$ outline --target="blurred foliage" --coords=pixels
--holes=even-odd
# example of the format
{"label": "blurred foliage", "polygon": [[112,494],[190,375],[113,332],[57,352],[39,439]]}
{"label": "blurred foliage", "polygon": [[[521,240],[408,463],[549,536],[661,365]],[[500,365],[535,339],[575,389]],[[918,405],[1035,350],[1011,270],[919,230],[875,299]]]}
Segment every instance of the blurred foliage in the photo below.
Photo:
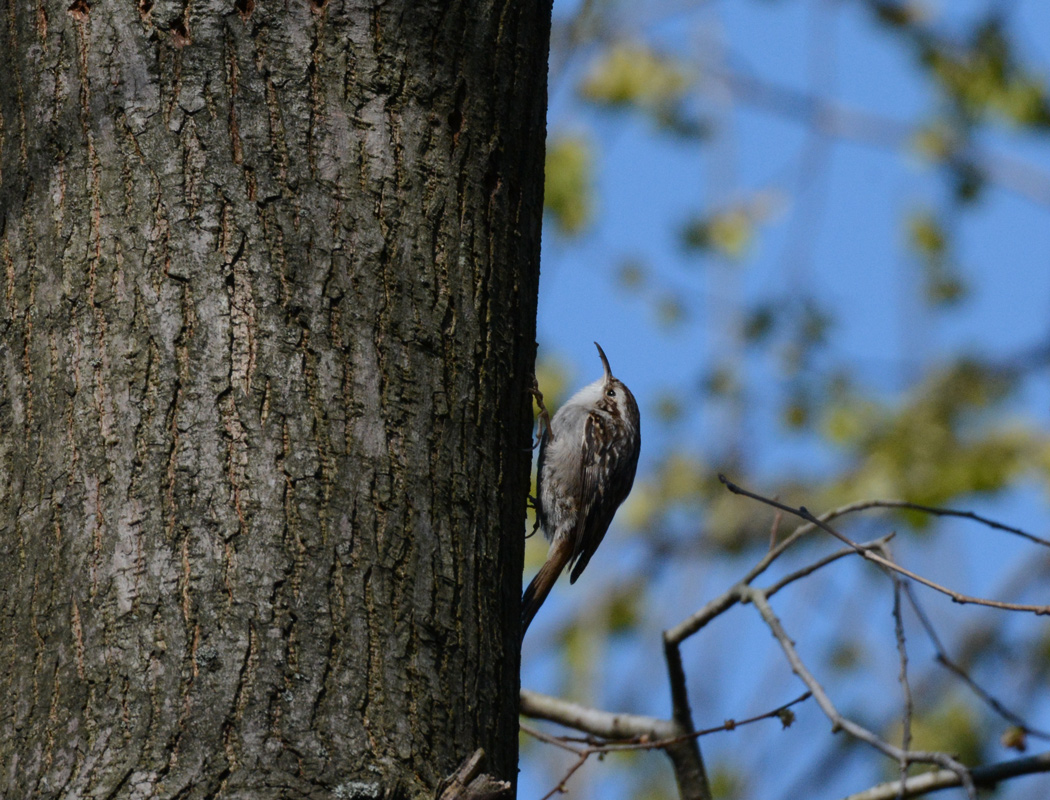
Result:
{"label": "blurred foliage", "polygon": [[647,46],[629,42],[619,42],[611,45],[602,52],[580,84],[580,94],[586,99],[592,102],[611,106],[651,108],[665,106],[679,101],[688,85],[687,72],[672,61],[659,55]]}
{"label": "blurred foliage", "polygon": [[635,581],[617,586],[606,598],[606,608],[607,626],[610,633],[620,633],[634,630],[640,622],[645,586],[640,582]]}
{"label": "blurred foliage", "polygon": [[579,85],[579,93],[582,99],[598,106],[613,109],[637,111],[651,119],[660,129],[680,135],[698,137],[706,135],[706,127],[685,112],[683,102],[691,83],[689,66],[657,52],[649,46],[633,41],[619,41],[611,44],[602,50]]}
{"label": "blurred foliage", "polygon": [[924,21],[926,17],[924,4],[913,0],[908,0],[904,2],[898,2],[890,0],[870,0],[869,4],[879,21],[891,27],[906,30],[915,25]]}
{"label": "blurred foliage", "polygon": [[655,406],[657,419],[663,423],[674,423],[682,418],[683,412],[682,401],[677,395],[670,393],[663,393],[656,399]]}
{"label": "blurred foliage", "polygon": [[688,314],[686,307],[679,298],[675,295],[669,293],[661,295],[656,307],[657,321],[663,328],[672,328],[686,321]]}
{"label": "blurred foliage", "polygon": [[934,163],[942,163],[951,160],[964,148],[966,142],[961,137],[959,131],[946,119],[939,117],[921,125],[914,134],[912,144],[915,150],[924,158]]}
{"label": "blurred foliage", "polygon": [[1025,752],[1027,749],[1027,735],[1025,729],[1019,726],[1009,726],[1003,733],[1000,738],[1000,742],[1003,747],[1014,750],[1018,752]]}
{"label": "blurred foliage", "polygon": [[[824,503],[834,505],[864,497],[898,498],[927,505],[942,505],[960,496],[1003,490],[1023,472],[1040,469],[1050,447],[1050,437],[1023,424],[990,419],[1014,387],[1007,377],[976,362],[962,361],[930,375],[904,404],[882,404],[857,396],[846,396],[833,403],[824,416],[827,438],[850,452],[854,466],[826,488]],[[916,515],[912,522],[921,527],[930,521],[928,516]]]}
{"label": "blurred foliage", "polygon": [[[899,380],[871,379],[872,364],[831,357],[841,322],[871,298],[826,294],[804,267],[820,225],[807,216],[783,260],[791,289],[765,286],[748,271],[764,250],[780,248],[779,210],[800,203],[791,180],[737,186],[720,163],[710,169],[725,183],[656,232],[684,262],[679,274],[648,252],[612,255],[609,282],[645,308],[667,342],[716,309],[729,330],[694,374],[639,399],[668,442],[662,452],[646,451],[647,463],[614,526],[631,532],[632,572],[607,579],[600,600],[593,596],[557,631],[565,669],[583,683],[607,654],[597,642],[612,632],[614,647],[658,616],[668,592],[654,576],[703,574],[754,563],[770,544],[773,511],[730,494],[718,480],[719,472],[768,496],[818,512],[873,498],[964,508],[1001,498],[1019,487],[1050,486],[1050,433],[1022,412],[1032,376],[1046,371],[1050,354],[1036,346],[1034,356],[988,352],[979,338],[967,352],[918,354],[912,364],[876,365]],[[1035,63],[1006,19],[1014,3],[989,3],[985,15],[947,17],[953,7],[918,1],[860,0],[855,4],[813,4],[817,15],[846,5],[895,44],[928,91],[928,103],[906,122],[860,113],[838,129],[825,121],[837,108],[834,95],[827,105],[779,84],[780,75],[756,79],[735,52],[712,64],[704,47],[671,47],[665,26],[638,22],[642,9],[612,0],[583,2],[569,40],[580,55],[574,93],[596,122],[593,131],[552,138],[548,148],[546,206],[557,232],[569,246],[593,218],[595,177],[603,168],[596,143],[601,132],[645,119],[651,135],[684,134],[694,137],[674,147],[695,147],[699,158],[744,160],[745,149],[736,138],[721,149],[708,148],[711,131],[734,138],[742,104],[732,94],[737,72],[751,88],[769,80],[764,110],[796,120],[812,137],[863,142],[936,174],[938,191],[907,190],[885,235],[901,244],[908,296],[886,314],[923,314],[919,337],[979,302],[979,269],[959,235],[1005,173],[989,152],[1007,135],[1045,149],[1050,128],[1046,66]],[[955,688],[933,661],[915,660],[913,748],[949,751],[971,765],[994,757],[996,747],[1021,749],[1027,737]],[[892,639],[874,644],[862,636],[864,626],[894,634],[889,613],[880,618],[845,622],[812,663],[838,692],[856,691],[889,653],[891,685],[899,690]],[[950,638],[956,663],[969,670],[1000,666],[1006,638],[992,621],[959,621]],[[1027,637],[1011,651],[1023,655],[1025,696],[1050,703],[1050,626],[1030,621]],[[929,546],[945,526],[928,515],[904,511],[879,515],[879,536],[893,530],[912,546]],[[860,695],[858,717],[900,742],[899,697],[882,687]],[[716,798],[748,797],[759,777],[720,758],[710,773]],[[763,462],[765,438],[779,435],[818,457],[780,472]],[[815,626],[852,604],[868,608],[871,586],[849,585],[847,594],[806,606]],[[579,381],[544,360],[537,371],[552,412]],[[848,769],[842,738],[829,740],[822,764],[829,769]],[[714,409],[717,415],[701,442],[688,426]],[[710,701],[718,677],[695,676],[702,702]],[[712,297],[692,298],[679,287],[701,279]],[[649,657],[656,632],[645,630],[632,644]],[[1005,172],[1023,183],[1026,161],[1007,159]],[[772,666],[748,664],[758,683]],[[798,521],[784,518],[778,535],[793,529]],[[840,71],[857,66],[842,52]],[[736,282],[746,287],[735,294],[725,286]],[[910,627],[909,647],[922,638]],[[662,672],[653,694],[665,689]],[[847,257],[841,270],[857,268]]]}
{"label": "blurred foliage", "polygon": [[663,788],[651,781],[647,781],[641,788],[631,796],[639,800],[674,800],[677,796],[675,792]]}
{"label": "blurred foliage", "polygon": [[[950,695],[937,706],[928,710],[918,710],[911,721],[910,732],[912,749],[952,753],[962,764],[975,765],[982,763],[986,757],[984,739],[976,713],[970,705]],[[901,742],[903,727],[896,722],[894,728],[886,734],[888,741]],[[887,766],[886,777],[891,780],[899,774],[894,766]],[[911,767],[911,772],[922,772],[931,768],[927,765]]]}
{"label": "blurred foliage", "polygon": [[715,251],[732,260],[740,260],[745,256],[753,240],[754,230],[751,218],[744,208],[730,208],[693,221],[687,225],[683,231],[683,241],[690,248]]}
{"label": "blurred foliage", "polygon": [[710,783],[712,795],[715,800],[743,800],[748,797],[746,781],[740,771],[723,762],[719,762],[714,768],[710,777]]}
{"label": "blurred foliage", "polygon": [[712,252],[732,262],[740,262],[749,254],[756,238],[758,225],[774,217],[783,204],[778,194],[771,192],[759,192],[746,202],[720,209],[694,219],[685,225],[681,234],[682,241],[687,249]]}
{"label": "blurred foliage", "polygon": [[829,665],[834,669],[841,672],[849,672],[857,669],[865,663],[866,657],[863,646],[859,642],[850,640],[836,642],[828,659]]}
{"label": "blurred foliage", "polygon": [[[930,375],[903,404],[865,396],[837,381],[824,390],[815,408],[795,397],[784,409],[797,417],[784,422],[790,428],[814,427],[824,441],[840,450],[845,458],[838,474],[814,483],[783,481],[777,489],[784,500],[816,509],[830,509],[864,498],[898,499],[926,505],[944,505],[959,497],[1001,491],[1026,474],[1045,482],[1050,476],[1050,435],[1017,421],[999,420],[996,413],[1015,387],[1010,377],[971,361],[963,361]],[[738,470],[740,465],[710,464],[677,449],[663,457],[654,471],[639,480],[622,514],[625,524],[641,530],[664,530],[683,513],[691,519],[704,518],[703,540],[731,554],[769,541],[762,511],[725,492],[717,473]],[[926,530],[931,523],[930,515],[902,511],[898,516],[916,531]],[[710,392],[724,395],[721,387],[707,387]],[[695,535],[701,536],[701,528],[694,526]]]}
{"label": "blurred foliage", "polygon": [[546,177],[544,202],[551,219],[562,233],[569,235],[581,233],[589,221],[592,213],[591,181],[592,163],[590,142],[580,136],[563,135],[552,139],[547,146],[545,173]]}
{"label": "blurred foliage", "polygon": [[994,11],[974,25],[969,36],[961,40],[940,34],[930,27],[928,9],[918,2],[884,2],[869,0],[868,4],[879,21],[894,29],[897,34],[914,45],[922,65],[939,88],[954,114],[967,123],[975,123],[985,119],[996,119],[1018,126],[1045,127],[1050,124],[1050,114],[1045,77],[1027,68],[1015,53],[1013,44],[1003,26],[1003,18]]}
{"label": "blurred foliage", "polygon": [[939,40],[928,35],[918,34],[923,61],[956,111],[967,120],[978,120],[985,116],[993,116],[1016,125],[1046,126],[1050,121],[1045,80],[1029,72],[1016,60],[999,18],[991,17],[976,27],[970,41],[960,44]]}
{"label": "blurred foliage", "polygon": [[[554,356],[543,355],[536,360],[535,373],[536,381],[543,395],[544,404],[549,414],[553,416],[558,407],[568,398],[569,386],[569,376],[567,367]],[[534,397],[533,403],[534,414],[539,414],[539,409]]]}
{"label": "blurred foliage", "polygon": [[931,211],[923,210],[912,213],[907,219],[910,246],[919,258],[922,269],[925,298],[932,306],[943,306],[954,304],[964,299],[967,289],[951,258],[948,233],[941,221]]}
{"label": "blurred foliage", "polygon": [[621,263],[617,275],[618,283],[625,289],[631,291],[638,291],[644,287],[647,279],[648,270],[645,264],[635,259],[628,259]]}

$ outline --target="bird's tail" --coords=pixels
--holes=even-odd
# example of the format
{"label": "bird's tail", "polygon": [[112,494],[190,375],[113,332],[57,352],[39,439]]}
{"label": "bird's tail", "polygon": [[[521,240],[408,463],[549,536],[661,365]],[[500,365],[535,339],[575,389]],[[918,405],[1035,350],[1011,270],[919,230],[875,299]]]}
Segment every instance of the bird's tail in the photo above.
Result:
{"label": "bird's tail", "polygon": [[555,541],[549,550],[547,560],[525,590],[522,601],[522,638],[534,617],[552,589],[554,584],[570,559],[572,550],[567,539],[562,538]]}

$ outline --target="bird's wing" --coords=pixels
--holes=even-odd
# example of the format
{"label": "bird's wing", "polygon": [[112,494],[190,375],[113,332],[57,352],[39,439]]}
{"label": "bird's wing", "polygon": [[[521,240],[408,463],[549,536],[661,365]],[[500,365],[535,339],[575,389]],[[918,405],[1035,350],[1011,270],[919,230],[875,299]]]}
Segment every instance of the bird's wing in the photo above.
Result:
{"label": "bird's wing", "polygon": [[585,421],[579,487],[580,510],[574,537],[575,546],[572,557],[574,564],[570,577],[570,583],[575,583],[604,537],[618,507],[630,492],[637,467],[638,451],[625,446],[617,431],[616,423],[605,414],[592,410]]}

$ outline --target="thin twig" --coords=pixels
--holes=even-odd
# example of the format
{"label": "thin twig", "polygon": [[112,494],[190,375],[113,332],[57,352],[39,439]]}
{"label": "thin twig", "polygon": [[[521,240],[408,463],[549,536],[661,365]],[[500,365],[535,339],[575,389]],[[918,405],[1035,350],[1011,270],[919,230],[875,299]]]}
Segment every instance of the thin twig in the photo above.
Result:
{"label": "thin twig", "polygon": [[731,482],[723,475],[719,475],[719,479],[733,493],[742,495],[792,514],[820,528],[854,549],[865,559],[898,573],[948,596],[955,602],[961,604],[974,604],[1006,610],[1028,612],[1040,615],[1050,614],[1050,606],[1043,605],[1015,604],[975,597],[957,592],[919,575],[870,550],[866,550],[815,516],[803,506],[795,508],[747,490]]}
{"label": "thin twig", "polygon": [[[911,724],[914,710],[912,693],[908,677],[908,658],[901,603],[901,598],[903,583],[899,577],[891,573],[893,584],[893,612],[896,641],[900,666],[899,678],[904,694],[904,707],[902,717],[902,736],[901,747],[904,752],[910,750],[912,737]],[[908,763],[905,759],[901,759],[899,763],[901,785],[907,779]]]}
{"label": "thin twig", "polygon": [[624,751],[664,749],[672,760],[681,783],[682,762],[694,771],[688,776],[693,783],[686,787],[695,796],[711,798],[702,761],[693,762],[684,748],[695,749],[698,758],[699,750],[694,743],[699,737],[722,731],[730,731],[765,719],[778,718],[785,728],[793,721],[792,706],[803,702],[812,695],[808,691],[775,709],[740,721],[728,720],[720,726],[661,738],[651,738],[655,731],[678,731],[677,723],[638,715],[618,714],[583,707],[560,699],[522,690],[521,695],[522,712],[562,724],[593,735],[604,736],[610,733],[627,741],[605,742],[601,741],[580,745],[563,736],[555,736],[519,721],[520,730],[540,740],[577,755],[577,759],[560,781],[542,800],[564,791],[568,781],[592,755]]}
{"label": "thin twig", "polygon": [[[732,587],[719,597],[712,600],[677,625],[665,632],[665,638],[678,643],[695,634],[709,622],[726,611],[741,600],[737,588],[750,584],[762,574],[788,549],[802,538],[817,529],[817,525],[806,522],[794,530],[783,540],[764,555],[736,586]],[[851,504],[828,512],[820,518],[824,521],[829,521],[835,518],[871,507],[869,502]]]}
{"label": "thin twig", "polygon": [[990,528],[1015,535],[1045,547],[1050,547],[1050,540],[1032,534],[1018,528],[1001,523],[970,511],[929,506],[906,501],[892,500],[875,500],[870,502],[869,508],[878,508],[912,510],[942,517],[951,517],[967,519],[977,522]]}
{"label": "thin twig", "polygon": [[[662,738],[649,738],[650,730],[672,725],[669,721],[657,720],[637,715],[626,715],[580,707],[562,700],[522,689],[522,696],[529,695],[528,708],[532,709],[549,704],[553,707],[564,705],[575,709],[564,721],[551,714],[540,716],[529,713],[523,703],[522,713],[566,726],[603,739],[607,737],[599,731],[618,730],[618,741],[593,741],[581,748],[570,744],[573,740],[569,737],[550,735],[524,723],[520,723],[521,730],[538,739],[578,753],[587,748],[591,748],[596,752],[609,752],[659,749],[691,739],[734,730],[763,720],[777,718],[787,727],[791,724],[791,717],[787,713],[792,707],[809,699],[813,694],[808,691],[772,710],[741,720],[727,720],[721,725],[694,731],[686,734]],[[646,721],[642,726],[629,733],[627,727],[622,723],[624,719]],[[598,722],[592,727],[579,724],[582,719]],[[650,728],[649,722],[661,723]]]}
{"label": "thin twig", "polygon": [[769,550],[771,550],[775,547],[781,521],[783,516],[782,512],[777,511],[774,515],[770,530],[770,535]]}
{"label": "thin twig", "polygon": [[985,703],[1006,721],[1020,729],[1027,735],[1043,739],[1050,739],[1050,732],[1031,727],[1028,723],[1017,714],[1008,709],[994,697],[975,682],[965,669],[949,657],[928,616],[920,605],[908,586],[904,586],[908,601],[934,648],[936,661],[961,680]]}
{"label": "thin twig", "polygon": [[[851,547],[839,550],[824,557],[796,571],[785,576],[775,583],[763,590],[767,597],[771,597],[786,586],[805,577],[830,564],[844,557],[857,554],[856,549]],[[896,534],[892,532],[871,542],[861,544],[860,547],[873,549],[883,546],[893,539]]]}
{"label": "thin twig", "polygon": [[904,760],[909,763],[928,763],[937,764],[958,774],[960,783],[966,788],[970,798],[976,798],[976,792],[970,780],[967,768],[950,756],[944,753],[925,751],[906,751],[883,740],[866,728],[843,716],[837,709],[822,686],[808,669],[795,648],[794,644],[770,606],[763,591],[746,586],[746,599],[753,604],[779,643],[793,671],[813,694],[814,698],[831,723],[833,733],[842,730],[896,761]]}
{"label": "thin twig", "polygon": [[572,753],[577,756],[577,760],[569,769],[555,787],[548,792],[541,800],[547,800],[557,794],[565,792],[568,780],[578,771],[594,752],[592,747],[579,747],[565,741],[563,737],[554,736],[519,721],[519,729],[539,740]]}
{"label": "thin twig", "polygon": [[524,732],[540,741],[550,744],[578,755],[584,752],[589,747],[579,747],[566,741],[565,738],[546,733],[539,729],[519,721],[519,729]]}

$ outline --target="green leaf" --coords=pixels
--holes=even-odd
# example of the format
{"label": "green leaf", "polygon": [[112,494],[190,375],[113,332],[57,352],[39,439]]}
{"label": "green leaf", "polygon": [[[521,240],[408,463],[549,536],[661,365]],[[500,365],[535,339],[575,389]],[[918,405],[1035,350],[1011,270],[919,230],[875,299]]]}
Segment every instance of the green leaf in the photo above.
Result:
{"label": "green leaf", "polygon": [[[915,391],[909,401],[894,409],[842,398],[826,412],[825,434],[854,453],[858,464],[825,499],[827,505],[862,496],[900,497],[923,504],[940,505],[965,494],[1001,491],[1024,472],[1040,470],[1048,439],[1014,423],[994,423],[993,412],[1010,395],[1015,383],[999,372],[965,361],[933,376]],[[908,517],[916,527],[928,525],[928,518]]]}

